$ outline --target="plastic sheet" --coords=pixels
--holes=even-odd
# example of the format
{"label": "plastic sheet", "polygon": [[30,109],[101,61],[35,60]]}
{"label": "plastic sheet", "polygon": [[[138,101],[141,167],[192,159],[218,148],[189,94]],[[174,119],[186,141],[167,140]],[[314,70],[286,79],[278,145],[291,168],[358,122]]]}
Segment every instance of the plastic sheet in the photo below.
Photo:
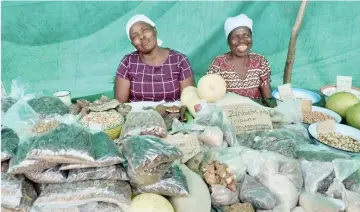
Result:
{"label": "plastic sheet", "polygon": [[298,146],[296,150],[297,157],[300,159],[304,159],[308,161],[316,161],[331,162],[335,159],[348,159],[352,158],[348,155],[343,153],[331,151],[330,152],[328,148],[321,146],[308,144],[305,144]]}
{"label": "plastic sheet", "polygon": [[102,167],[114,165],[121,163],[125,161],[125,159],[123,155],[118,149],[115,143],[111,140],[109,136],[103,132],[99,132],[92,134],[91,138],[92,146],[94,153],[95,161],[94,163],[84,164],[63,164],[60,170],[78,169],[83,168],[98,167]]}
{"label": "plastic sheet", "polygon": [[189,196],[189,190],[187,184],[186,179],[180,168],[176,165],[172,166],[172,168],[171,166],[160,181],[153,184],[147,186],[137,187],[135,186],[133,189],[133,193],[137,195],[137,194],[142,193],[154,193],[165,196]]}
{"label": "plastic sheet", "polygon": [[238,190],[234,191],[232,191],[226,187],[225,186],[216,184],[211,186],[211,201],[212,205],[217,206],[226,206],[234,204],[237,202],[238,202],[239,192]]}
{"label": "plastic sheet", "polygon": [[137,135],[152,135],[163,138],[166,137],[167,133],[167,128],[161,115],[156,111],[152,109],[148,109],[150,110],[145,110],[133,112],[131,112],[126,116],[126,120],[125,123],[122,128],[121,133],[121,138],[125,138],[126,136]]}
{"label": "plastic sheet", "polygon": [[314,194],[318,192],[321,193],[325,193],[328,189],[332,182],[335,175],[332,175],[333,171],[333,167],[332,163],[328,162],[317,162],[301,161],[301,167],[304,180],[305,191]]}
{"label": "plastic sheet", "polygon": [[15,177],[2,172],[1,177],[1,206],[5,208],[12,209],[21,209],[28,210],[36,199],[37,195],[31,183],[26,179],[22,176]]}
{"label": "plastic sheet", "polygon": [[37,183],[47,184],[54,183],[64,183],[67,181],[67,177],[68,173],[65,171],[61,171],[59,170],[60,166],[56,166],[58,167],[48,169],[44,171],[33,172],[29,172],[25,173],[25,176],[30,180]]}
{"label": "plastic sheet", "polygon": [[99,201],[109,203],[115,204],[120,207],[122,211],[126,211],[129,209],[131,202],[131,190],[130,185],[123,181],[103,180],[90,180],[84,181],[70,183],[58,184],[50,184],[44,189],[40,195],[36,200],[33,206],[34,209],[39,210],[47,208],[64,208],[77,206]]}
{"label": "plastic sheet", "polygon": [[67,177],[68,182],[73,182],[89,180],[123,180],[121,181],[129,180],[126,174],[126,171],[119,165],[114,165],[112,166],[96,168],[89,168],[70,170],[69,172],[68,179]]}
{"label": "plastic sheet", "polygon": [[127,173],[131,180],[131,182],[139,186],[143,186],[152,184],[160,180],[169,168],[174,161],[180,159],[182,156],[182,152],[177,148],[165,143],[160,139],[154,136],[132,136],[124,141],[123,146],[123,153],[128,162]]}
{"label": "plastic sheet", "polygon": [[[12,106],[20,99],[25,95],[25,91],[28,87],[29,85],[22,80],[20,77],[13,79],[11,85],[11,90],[9,94],[4,99],[2,96],[1,101],[1,110],[6,113],[8,109]],[[2,88],[3,90],[3,86],[2,84]]]}
{"label": "plastic sheet", "polygon": [[241,202],[250,202],[256,210],[257,209],[263,209],[268,210],[274,208],[276,204],[276,198],[274,194],[267,188],[255,179],[248,175],[245,175],[245,177],[242,183],[240,191],[240,198]]}
{"label": "plastic sheet", "polygon": [[29,150],[27,155],[28,159],[39,160],[56,163],[92,163],[95,161],[93,155],[91,138],[91,134],[85,130],[74,125],[60,124],[57,128],[50,132],[49,133],[31,138],[32,144]]}
{"label": "plastic sheet", "polygon": [[15,150],[19,142],[19,138],[15,132],[11,129],[7,128],[2,128],[1,131],[1,160],[2,162],[8,160],[15,155]]}

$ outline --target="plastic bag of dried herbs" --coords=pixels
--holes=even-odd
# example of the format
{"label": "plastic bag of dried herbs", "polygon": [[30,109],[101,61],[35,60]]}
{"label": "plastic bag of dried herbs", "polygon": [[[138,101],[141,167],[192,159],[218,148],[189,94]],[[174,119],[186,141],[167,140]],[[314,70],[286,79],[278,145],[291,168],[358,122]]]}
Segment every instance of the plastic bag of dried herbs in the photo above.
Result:
{"label": "plastic bag of dried herbs", "polygon": [[36,199],[37,195],[33,186],[27,179],[22,176],[13,176],[5,173],[1,173],[1,207],[9,209],[13,209],[22,210],[26,211],[30,209],[31,206]]}
{"label": "plastic bag of dried herbs", "polygon": [[130,112],[126,117],[126,119],[125,123],[122,128],[121,133],[121,138],[125,138],[126,136],[137,135],[152,135],[163,138],[166,137],[167,133],[167,128],[163,119],[161,115],[156,111],[152,109],[148,109],[150,110],[143,110],[134,112]]}
{"label": "plastic bag of dried herbs", "polygon": [[39,160],[61,164],[62,163],[95,163],[91,137],[91,133],[82,128],[78,127],[74,125],[60,124],[58,127],[48,133],[38,136],[31,138],[32,144],[28,151],[27,158],[33,160]]}
{"label": "plastic bag of dried herbs", "polygon": [[334,169],[332,163],[328,162],[311,161],[307,161],[303,160],[299,163],[301,164],[302,174],[303,175],[305,191],[306,191],[313,194],[320,193],[325,193],[333,182],[333,181],[335,177]]}
{"label": "plastic bag of dried herbs", "polygon": [[94,168],[90,168],[78,169],[70,170],[69,172],[68,179],[67,177],[68,182],[73,182],[89,180],[120,180],[125,181],[130,179],[127,176],[126,171],[120,166],[122,165],[113,165],[113,166]]}
{"label": "plastic bag of dried herbs", "polygon": [[59,98],[50,96],[41,96],[28,100],[28,104],[40,115],[45,116],[52,114],[56,114],[63,115],[67,114],[69,111],[69,109]]}
{"label": "plastic bag of dried herbs", "polygon": [[131,189],[129,184],[123,181],[105,180],[88,180],[86,181],[74,182],[70,183],[56,184],[51,184],[47,185],[40,195],[36,200],[33,206],[33,210],[41,211],[41,209],[54,208],[64,208],[78,206],[100,201],[103,202],[116,204],[123,212],[128,211],[131,203]]}
{"label": "plastic bag of dried herbs", "polygon": [[182,156],[182,152],[177,148],[166,143],[160,139],[154,136],[132,136],[125,140],[122,147],[123,153],[128,162],[127,173],[132,183],[140,186],[144,186],[152,184],[159,181],[163,176],[175,160],[179,160]]}
{"label": "plastic bag of dried herbs", "polygon": [[32,172],[42,171],[46,169],[53,168],[58,164],[56,163],[38,160],[34,160],[27,158],[27,155],[30,149],[30,148],[34,142],[34,140],[26,140],[28,141],[20,142],[16,150],[16,154],[10,160],[8,173],[13,174],[21,174],[25,173]]}
{"label": "plastic bag of dried herbs", "polygon": [[10,159],[10,158],[14,156],[15,152],[15,150],[19,142],[19,138],[15,132],[11,129],[7,128],[2,128],[1,131],[1,161],[5,161]]}
{"label": "plastic bag of dried herbs", "polygon": [[352,158],[348,155],[344,153],[339,152],[331,151],[326,147],[318,145],[306,144],[297,147],[296,152],[298,158],[300,159],[304,159],[308,161],[316,161],[331,162],[335,159],[348,159]]}
{"label": "plastic bag of dried herbs", "polygon": [[133,193],[137,195],[137,194],[144,193],[154,193],[165,196],[189,196],[187,182],[185,177],[181,170],[177,165],[173,165],[165,174],[160,181],[150,185],[146,186],[139,187],[135,186],[133,188]]}
{"label": "plastic bag of dried herbs", "polygon": [[43,184],[58,183],[65,183],[67,180],[68,171],[61,171],[59,170],[60,166],[56,166],[55,168],[51,168],[43,171],[31,172],[30,172],[25,173],[25,176],[30,180],[34,182]]}
{"label": "plastic bag of dried herbs", "polygon": [[102,132],[98,132],[93,134],[92,134],[91,138],[92,146],[94,153],[95,162],[94,163],[84,164],[63,164],[60,170],[65,170],[85,168],[96,167],[102,167],[114,165],[121,163],[125,161],[125,159],[123,155],[118,149],[116,145],[106,133]]}

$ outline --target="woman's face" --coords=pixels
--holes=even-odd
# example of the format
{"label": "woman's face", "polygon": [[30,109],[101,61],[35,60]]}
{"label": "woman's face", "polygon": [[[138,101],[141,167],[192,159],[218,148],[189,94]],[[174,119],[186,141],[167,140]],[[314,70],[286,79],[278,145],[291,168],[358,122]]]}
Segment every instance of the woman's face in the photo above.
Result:
{"label": "woman's face", "polygon": [[157,45],[156,31],[155,30],[152,26],[146,23],[142,22],[137,22],[131,26],[129,34],[130,34],[130,38],[133,46],[139,51],[145,53],[151,52]]}
{"label": "woman's face", "polygon": [[239,27],[235,29],[229,34],[228,41],[228,43],[231,51],[235,56],[239,57],[243,57],[247,55],[250,50],[252,46],[252,35],[251,30],[247,27]]}

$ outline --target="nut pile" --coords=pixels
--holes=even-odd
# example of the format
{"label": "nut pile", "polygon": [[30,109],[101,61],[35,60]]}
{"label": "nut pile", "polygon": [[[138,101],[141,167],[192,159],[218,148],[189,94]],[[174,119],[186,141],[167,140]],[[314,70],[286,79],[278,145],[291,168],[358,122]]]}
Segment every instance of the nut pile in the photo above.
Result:
{"label": "nut pile", "polygon": [[208,185],[213,185],[218,184],[222,185],[226,187],[232,191],[236,191],[237,190],[236,185],[237,187],[235,176],[234,178],[233,174],[227,171],[227,167],[225,164],[221,164],[218,162],[211,162],[204,167],[202,171],[203,171],[203,177]]}
{"label": "nut pile", "polygon": [[327,133],[325,134],[319,134],[318,139],[319,140],[324,143],[330,146],[340,149],[348,151],[356,152],[360,152],[360,142],[349,136],[345,136],[341,134],[337,133]]}
{"label": "nut pile", "polygon": [[124,123],[124,117],[116,111],[114,110],[109,110],[111,111],[97,112],[91,112],[87,115],[82,118],[81,121],[81,122],[84,126],[88,127],[92,124],[100,124],[104,129],[108,129]]}
{"label": "nut pile", "polygon": [[303,122],[307,124],[311,124],[324,121],[327,120],[335,120],[332,117],[325,114],[321,112],[317,111],[313,111],[309,112],[303,112],[302,114],[303,118]]}
{"label": "nut pile", "polygon": [[59,124],[59,122],[55,120],[45,120],[37,123],[31,130],[31,132],[38,134],[44,133],[56,128]]}
{"label": "nut pile", "polygon": [[229,206],[225,206],[225,212],[255,212],[255,211],[252,205],[250,205],[252,204],[248,202],[246,203],[237,203],[233,205]]}

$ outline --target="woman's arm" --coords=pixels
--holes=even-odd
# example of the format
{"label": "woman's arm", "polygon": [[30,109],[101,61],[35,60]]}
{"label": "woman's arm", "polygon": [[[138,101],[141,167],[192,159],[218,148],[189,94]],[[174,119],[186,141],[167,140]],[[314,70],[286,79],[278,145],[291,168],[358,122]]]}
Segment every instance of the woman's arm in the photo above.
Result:
{"label": "woman's arm", "polygon": [[194,75],[189,62],[187,58],[185,56],[180,63],[179,68],[181,69],[180,72],[180,80],[179,78],[180,84],[180,92],[182,92],[184,88],[188,87],[189,86],[193,86],[195,85],[194,80]]}
{"label": "woman's arm", "polygon": [[128,58],[126,55],[122,60],[118,67],[116,74],[115,81],[114,91],[114,95],[117,100],[122,103],[125,103],[129,101],[130,93],[130,82],[129,67],[129,63]]}
{"label": "woman's arm", "polygon": [[270,84],[270,80],[271,72],[270,65],[269,61],[265,58],[263,58],[263,60],[261,63],[261,67],[262,73],[260,77],[261,79],[261,84],[260,89],[263,99],[273,98],[272,97]]}
{"label": "woman's arm", "polygon": [[130,81],[126,79],[122,78],[118,76],[116,76],[115,81],[115,89],[114,94],[115,92],[115,97],[119,102],[124,103],[128,102],[129,101],[130,93]]}

